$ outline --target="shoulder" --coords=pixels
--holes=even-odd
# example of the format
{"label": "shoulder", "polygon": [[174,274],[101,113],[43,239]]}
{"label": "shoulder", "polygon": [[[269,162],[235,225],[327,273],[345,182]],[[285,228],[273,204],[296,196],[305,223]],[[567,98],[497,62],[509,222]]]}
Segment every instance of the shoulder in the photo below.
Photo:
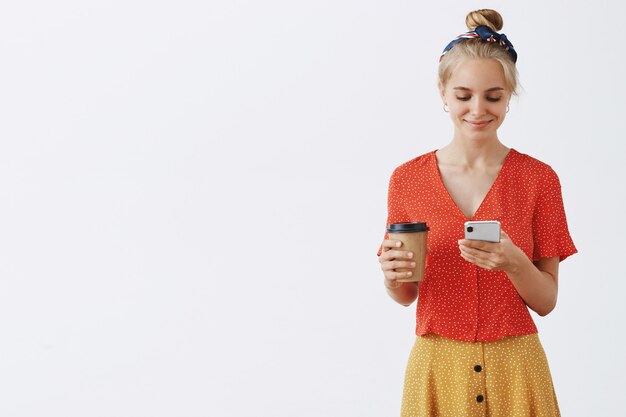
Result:
{"label": "shoulder", "polygon": [[544,183],[550,183],[559,182],[558,176],[554,170],[549,164],[527,154],[511,149],[515,156],[516,165],[520,173],[535,182]]}
{"label": "shoulder", "polygon": [[412,177],[416,175],[422,175],[429,172],[427,168],[429,168],[434,161],[433,160],[435,157],[435,151],[430,151],[430,152],[420,155],[410,160],[403,163],[394,169],[392,175],[392,179],[400,179],[408,177]]}

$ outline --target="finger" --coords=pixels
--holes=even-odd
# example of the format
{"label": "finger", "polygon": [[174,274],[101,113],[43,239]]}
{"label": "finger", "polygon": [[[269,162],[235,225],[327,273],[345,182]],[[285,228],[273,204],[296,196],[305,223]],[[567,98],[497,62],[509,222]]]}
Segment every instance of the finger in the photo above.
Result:
{"label": "finger", "polygon": [[488,270],[493,270],[495,269],[492,264],[488,262],[477,261],[476,260],[475,265],[483,269]]}
{"label": "finger", "polygon": [[485,263],[484,260],[468,253],[462,252],[461,255],[465,260],[480,267],[484,267]]}
{"label": "finger", "polygon": [[398,248],[402,246],[402,242],[398,240],[391,239],[387,239],[385,240],[384,240],[382,245],[384,249],[385,248],[391,249],[392,248]]}
{"label": "finger", "polygon": [[407,270],[411,270],[415,268],[415,262],[404,261],[390,260],[392,261],[381,262],[381,270],[385,273],[393,271],[396,272],[404,272]]}
{"label": "finger", "polygon": [[460,246],[464,246],[485,251],[490,252],[494,250],[495,243],[477,240],[474,240],[462,239],[458,241],[459,245]]}
{"label": "finger", "polygon": [[460,247],[460,253],[463,258],[473,263],[474,255],[468,250],[462,247],[461,249]]}
{"label": "finger", "polygon": [[459,250],[460,249],[462,253],[465,253],[475,257],[484,258],[486,258],[491,253],[482,250],[473,248],[466,246],[459,246]]}
{"label": "finger", "polygon": [[384,270],[390,270],[407,269],[411,269],[415,267],[416,266],[415,262],[409,261],[399,261],[395,260],[397,261],[392,261],[388,262],[383,265]]}
{"label": "finger", "polygon": [[496,270],[497,268],[497,264],[491,261],[486,261],[488,262],[484,262],[483,265],[480,266],[483,268],[489,270]]}
{"label": "finger", "polygon": [[477,266],[487,270],[494,270],[498,269],[498,263],[489,258],[480,257],[467,252],[462,252],[461,255],[465,260]]}
{"label": "finger", "polygon": [[380,256],[383,261],[396,260],[394,259],[404,260],[408,260],[413,259],[414,256],[412,252],[403,250],[388,250],[388,251],[384,253]]}
{"label": "finger", "polygon": [[463,253],[462,251],[461,256],[462,258],[469,262],[473,264],[475,264],[475,262],[474,257],[466,253]]}
{"label": "finger", "polygon": [[486,252],[479,250],[465,247],[461,247],[461,255],[471,260],[472,263],[483,263],[488,262],[490,255]]}
{"label": "finger", "polygon": [[502,254],[502,248],[496,245],[493,252],[489,252],[484,250],[472,248],[467,246],[460,245],[459,248],[463,254],[465,253],[474,258],[488,264],[492,266],[492,269],[500,266],[506,261],[506,257]]}
{"label": "finger", "polygon": [[398,240],[388,239],[387,239],[383,241],[382,247],[382,251],[383,253],[388,251],[394,248],[398,248],[402,246],[402,242]]}
{"label": "finger", "polygon": [[397,243],[402,244],[402,242],[397,240],[384,240],[382,246],[383,250],[381,254],[378,258],[381,263],[388,260],[392,259],[396,256],[399,251],[392,249],[399,247]]}
{"label": "finger", "polygon": [[411,277],[412,276],[412,272],[411,271],[401,272],[396,272],[390,271],[385,273],[385,277],[389,280],[391,281],[399,279],[406,279]]}

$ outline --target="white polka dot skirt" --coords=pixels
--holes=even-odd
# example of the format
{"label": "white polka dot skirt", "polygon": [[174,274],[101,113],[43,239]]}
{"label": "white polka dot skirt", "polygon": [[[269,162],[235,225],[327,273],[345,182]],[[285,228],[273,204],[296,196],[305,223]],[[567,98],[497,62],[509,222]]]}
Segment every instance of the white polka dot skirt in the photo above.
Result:
{"label": "white polka dot skirt", "polygon": [[406,368],[401,417],[454,417],[477,416],[510,417],[558,417],[560,413],[545,353],[537,334],[513,336],[490,342],[468,342],[455,340],[432,334],[417,337]]}

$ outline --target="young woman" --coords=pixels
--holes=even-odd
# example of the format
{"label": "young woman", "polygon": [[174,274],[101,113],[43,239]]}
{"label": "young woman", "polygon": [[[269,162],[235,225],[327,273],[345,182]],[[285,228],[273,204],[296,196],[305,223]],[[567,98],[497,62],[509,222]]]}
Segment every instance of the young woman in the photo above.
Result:
{"label": "young woman", "polygon": [[[454,126],[453,140],[445,147],[417,157],[396,168],[390,178],[387,223],[426,221],[429,229],[425,277],[420,283],[401,283],[397,279],[409,277],[410,273],[395,271],[413,266],[412,254],[401,247],[401,242],[385,238],[378,252],[387,292],[396,302],[407,306],[417,299],[416,339],[406,369],[401,416],[560,416],[559,410],[547,361],[528,308],[543,316],[551,312],[556,305],[559,262],[577,252],[568,231],[558,177],[549,165],[506,146],[498,139],[497,130],[505,119],[509,102],[517,87],[516,52],[504,34],[499,34],[503,18],[494,10],[479,10],[467,14],[466,23],[470,32],[460,35],[446,47],[440,60],[439,87],[444,109],[449,112]],[[502,227],[500,243],[464,240],[464,222],[470,220],[498,220]]]}

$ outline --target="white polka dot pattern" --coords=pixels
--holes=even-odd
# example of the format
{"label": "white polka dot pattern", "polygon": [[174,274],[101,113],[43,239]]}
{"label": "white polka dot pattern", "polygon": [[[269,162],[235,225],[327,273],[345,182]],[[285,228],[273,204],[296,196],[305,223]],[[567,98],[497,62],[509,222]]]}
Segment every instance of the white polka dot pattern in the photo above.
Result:
{"label": "white polka dot pattern", "polygon": [[432,334],[417,337],[407,364],[401,413],[401,417],[423,417],[430,416],[445,417],[476,416],[511,417],[559,417],[560,413],[546,357],[537,334],[508,337],[493,342],[467,342],[449,339]]}
{"label": "white polka dot pattern", "polygon": [[[425,277],[420,284],[416,315],[416,334],[421,335],[432,333],[458,340],[473,341],[486,341],[497,340],[507,336],[536,333],[537,329],[524,302],[516,291],[505,272],[485,270],[466,261],[461,257],[457,241],[463,238],[463,223],[468,220],[449,195],[439,173],[435,150],[408,161],[395,169],[390,180],[389,188],[387,225],[397,222],[426,221],[429,227],[428,244],[430,251],[427,255]],[[494,183],[471,220],[498,220],[513,242],[532,260],[557,256],[562,260],[575,253],[576,249],[569,234],[557,174],[546,164],[511,148]],[[382,253],[382,244],[378,253]]]}

